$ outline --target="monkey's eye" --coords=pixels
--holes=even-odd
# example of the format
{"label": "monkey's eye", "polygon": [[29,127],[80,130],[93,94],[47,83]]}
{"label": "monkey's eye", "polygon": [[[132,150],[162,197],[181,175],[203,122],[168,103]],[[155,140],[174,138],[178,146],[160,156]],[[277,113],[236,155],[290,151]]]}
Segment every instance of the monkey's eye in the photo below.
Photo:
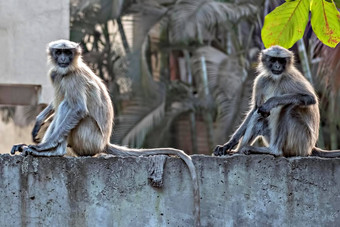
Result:
{"label": "monkey's eye", "polygon": [[63,52],[67,55],[72,55],[72,51],[67,49],[68,50],[66,50]]}
{"label": "monkey's eye", "polygon": [[278,60],[280,64],[286,64],[286,59],[284,58],[279,58]]}
{"label": "monkey's eye", "polygon": [[55,54],[58,55],[62,54],[61,53],[61,50],[56,50]]}
{"label": "monkey's eye", "polygon": [[277,58],[272,57],[271,59],[270,57],[270,62],[273,63],[275,63],[277,60]]}

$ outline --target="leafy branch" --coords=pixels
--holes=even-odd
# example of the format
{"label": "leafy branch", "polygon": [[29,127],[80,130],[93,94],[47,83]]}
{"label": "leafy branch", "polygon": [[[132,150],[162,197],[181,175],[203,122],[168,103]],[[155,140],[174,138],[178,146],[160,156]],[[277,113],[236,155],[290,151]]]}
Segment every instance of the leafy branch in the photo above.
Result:
{"label": "leafy branch", "polygon": [[[286,2],[279,6],[265,17],[264,25],[261,34],[264,45],[268,48],[273,45],[279,45],[288,48],[292,47],[297,41],[303,37],[306,26],[309,20],[309,11],[311,14],[311,24],[314,32],[320,41],[329,46],[334,48],[340,41],[340,14],[337,9],[334,1],[318,0],[286,0]],[[339,1],[335,2],[339,5]]]}

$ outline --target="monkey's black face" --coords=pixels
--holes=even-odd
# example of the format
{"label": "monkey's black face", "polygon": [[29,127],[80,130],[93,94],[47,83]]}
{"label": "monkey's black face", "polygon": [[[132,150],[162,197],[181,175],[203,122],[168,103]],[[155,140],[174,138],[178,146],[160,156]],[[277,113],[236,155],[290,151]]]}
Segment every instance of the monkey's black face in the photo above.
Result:
{"label": "monkey's black face", "polygon": [[273,74],[278,75],[282,74],[285,70],[287,63],[287,58],[274,57],[266,55],[264,55],[263,60],[263,64],[268,68],[266,69],[270,70]]}
{"label": "monkey's black face", "polygon": [[52,49],[51,53],[54,60],[56,64],[60,67],[65,68],[69,66],[72,62],[74,57],[74,49]]}

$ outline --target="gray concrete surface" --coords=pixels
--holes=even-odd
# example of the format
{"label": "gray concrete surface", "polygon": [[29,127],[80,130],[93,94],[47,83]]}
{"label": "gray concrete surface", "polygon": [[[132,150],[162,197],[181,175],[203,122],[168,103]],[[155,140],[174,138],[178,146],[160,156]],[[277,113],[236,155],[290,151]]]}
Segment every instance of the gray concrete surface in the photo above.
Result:
{"label": "gray concrete surface", "polygon": [[[164,175],[164,185],[162,189],[155,189],[149,185],[147,178],[149,159],[144,157],[118,158],[75,158],[71,157],[55,158],[40,158],[0,155],[0,226],[193,226],[192,211],[192,187],[188,170],[179,158],[167,158]],[[302,158],[275,158],[271,156],[262,155],[242,156],[221,158],[204,156],[192,156],[200,178],[201,200],[201,221],[203,226],[340,226],[340,159]]]}

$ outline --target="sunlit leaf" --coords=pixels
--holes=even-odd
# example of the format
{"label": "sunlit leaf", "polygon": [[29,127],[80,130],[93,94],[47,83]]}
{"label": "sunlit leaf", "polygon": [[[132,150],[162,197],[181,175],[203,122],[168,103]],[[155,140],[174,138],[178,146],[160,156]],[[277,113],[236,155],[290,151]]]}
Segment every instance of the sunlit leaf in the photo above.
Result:
{"label": "sunlit leaf", "polygon": [[311,2],[311,24],[314,32],[318,38],[325,44],[329,46],[334,48],[340,41],[340,14],[336,7],[333,3],[322,0],[315,0]]}
{"label": "sunlit leaf", "polygon": [[261,34],[262,40],[266,48],[267,48],[273,45],[279,45],[288,48],[292,47],[296,41],[302,38],[308,21],[309,9],[310,0],[297,0],[295,1],[288,1],[281,5],[274,10],[265,17],[264,25]]}

